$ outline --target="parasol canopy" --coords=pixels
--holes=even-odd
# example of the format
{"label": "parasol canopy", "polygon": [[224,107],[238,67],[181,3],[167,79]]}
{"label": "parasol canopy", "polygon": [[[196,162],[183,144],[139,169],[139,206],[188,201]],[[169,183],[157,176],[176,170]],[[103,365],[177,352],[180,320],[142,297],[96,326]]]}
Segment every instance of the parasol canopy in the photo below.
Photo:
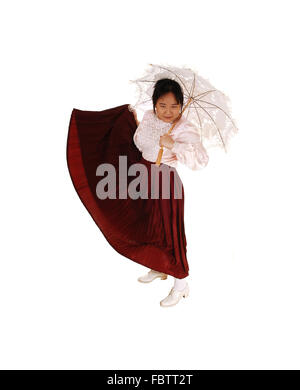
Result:
{"label": "parasol canopy", "polygon": [[182,114],[188,120],[196,126],[199,131],[201,140],[205,148],[220,147],[226,152],[230,139],[239,131],[233,120],[231,114],[231,102],[228,96],[221,91],[217,89],[206,79],[202,77],[193,70],[189,68],[183,67],[166,66],[154,64],[149,64],[150,66],[142,77],[135,80],[128,81],[137,85],[137,100],[135,104],[131,104],[131,109],[138,109],[144,112],[153,108],[152,97],[156,81],[163,78],[169,78],[178,82],[181,86],[184,97]]}

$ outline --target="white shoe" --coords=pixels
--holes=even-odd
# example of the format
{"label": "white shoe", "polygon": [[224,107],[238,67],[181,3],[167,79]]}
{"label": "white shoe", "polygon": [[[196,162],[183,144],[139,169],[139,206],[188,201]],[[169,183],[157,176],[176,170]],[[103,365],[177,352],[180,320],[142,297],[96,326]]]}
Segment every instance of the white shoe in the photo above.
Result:
{"label": "white shoe", "polygon": [[179,302],[182,297],[186,298],[189,294],[189,289],[188,282],[183,290],[175,290],[173,286],[169,294],[169,295],[160,302],[160,305],[164,307],[174,306],[175,305]]}
{"label": "white shoe", "polygon": [[167,279],[167,274],[152,270],[151,269],[148,273],[138,278],[138,281],[143,283],[147,283],[151,282],[157,278],[161,278],[163,280]]}

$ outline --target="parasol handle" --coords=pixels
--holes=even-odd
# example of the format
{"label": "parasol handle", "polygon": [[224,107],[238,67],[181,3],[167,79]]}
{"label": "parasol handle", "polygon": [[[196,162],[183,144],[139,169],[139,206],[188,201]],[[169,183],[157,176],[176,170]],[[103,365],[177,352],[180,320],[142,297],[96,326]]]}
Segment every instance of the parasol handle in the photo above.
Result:
{"label": "parasol handle", "polygon": [[[175,126],[177,122],[178,121],[179,121],[183,113],[187,107],[191,102],[192,101],[192,97],[190,97],[189,101],[187,103],[180,114],[176,119],[169,130],[168,130],[167,134],[171,135],[170,134],[171,132]],[[160,166],[161,161],[163,153],[163,147],[161,147],[158,153],[157,159],[155,164],[158,166]]]}

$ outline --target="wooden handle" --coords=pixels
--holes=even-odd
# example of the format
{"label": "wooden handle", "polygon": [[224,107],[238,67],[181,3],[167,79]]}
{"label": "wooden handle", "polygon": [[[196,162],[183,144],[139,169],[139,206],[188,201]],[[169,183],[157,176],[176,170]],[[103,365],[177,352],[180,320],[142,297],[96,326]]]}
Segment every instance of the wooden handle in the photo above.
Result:
{"label": "wooden handle", "polygon": [[158,166],[160,165],[163,153],[163,148],[161,147],[158,153],[157,159],[156,161],[156,165]]}

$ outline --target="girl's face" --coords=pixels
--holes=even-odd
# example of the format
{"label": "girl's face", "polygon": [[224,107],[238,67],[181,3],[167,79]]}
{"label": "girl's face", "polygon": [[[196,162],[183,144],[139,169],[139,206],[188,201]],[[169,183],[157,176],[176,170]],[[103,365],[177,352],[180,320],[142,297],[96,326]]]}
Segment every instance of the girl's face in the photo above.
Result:
{"label": "girl's face", "polygon": [[181,111],[181,105],[177,102],[173,93],[169,92],[159,98],[155,106],[156,112],[157,117],[165,122],[172,123],[179,115]]}

